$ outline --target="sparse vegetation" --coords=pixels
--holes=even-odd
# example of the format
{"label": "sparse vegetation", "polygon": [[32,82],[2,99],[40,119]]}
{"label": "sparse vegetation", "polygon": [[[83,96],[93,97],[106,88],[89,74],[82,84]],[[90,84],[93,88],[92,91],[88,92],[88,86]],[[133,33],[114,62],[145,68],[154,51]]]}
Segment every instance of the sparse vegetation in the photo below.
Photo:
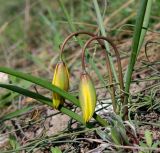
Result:
{"label": "sparse vegetation", "polygon": [[27,0],[23,1],[13,0],[1,2],[0,11],[1,16],[0,23],[0,105],[1,112],[0,119],[0,152],[5,153],[26,153],[32,152],[36,153],[43,152],[49,153],[84,152],[117,152],[152,153],[160,152],[160,87],[160,81],[159,28],[159,6],[160,2],[155,0],[131,0],[127,1],[93,0],[86,1],[82,0],[73,1],[59,0],[55,1],[43,0]]}

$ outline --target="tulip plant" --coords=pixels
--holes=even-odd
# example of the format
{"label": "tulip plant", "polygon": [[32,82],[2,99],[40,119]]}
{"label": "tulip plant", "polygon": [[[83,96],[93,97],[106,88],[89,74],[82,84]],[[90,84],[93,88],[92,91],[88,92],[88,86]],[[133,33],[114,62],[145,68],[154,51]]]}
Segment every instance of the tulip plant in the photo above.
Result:
{"label": "tulip plant", "polygon": [[[86,48],[93,40],[97,40],[103,49],[104,51],[104,40],[109,42],[113,48],[116,54],[118,65],[119,80],[120,84],[121,98],[120,98],[123,105],[124,94],[123,93],[124,89],[123,88],[123,79],[121,66],[119,54],[116,47],[110,39],[103,37],[99,37],[91,33],[81,31],[83,32],[76,32],[71,34],[66,38],[61,46],[60,55],[60,60],[57,64],[54,73],[52,84],[47,81],[43,79],[39,78],[20,72],[7,68],[1,67],[0,70],[2,72],[10,74],[28,81],[32,82],[49,90],[53,92],[52,97],[52,99],[46,97],[34,92],[12,85],[10,85],[0,84],[0,87],[6,88],[24,95],[35,99],[54,108],[55,109],[57,109],[63,113],[68,115],[72,118],[85,125],[88,127],[92,127],[92,126],[89,122],[92,117],[100,124],[104,126],[108,125],[108,122],[95,113],[96,101],[97,103],[96,90],[94,84],[91,77],[85,68],[85,52]],[[69,74],[67,66],[63,60],[63,56],[64,48],[69,39],[73,38],[72,37],[80,35],[81,34],[83,34],[91,36],[91,39],[88,40],[82,49],[82,73],[80,78],[79,93],[79,99],[72,95],[68,92],[69,86]],[[106,54],[106,64],[109,75],[109,85],[111,90],[111,94],[113,109],[115,113],[119,113],[117,106],[115,95],[115,88],[113,84],[112,73],[110,64],[108,56],[108,54]],[[81,107],[82,113],[82,117],[74,112],[70,110],[63,105],[65,100],[66,99],[70,101],[75,105],[79,107]],[[21,111],[20,110],[19,114],[23,112]],[[3,119],[1,120],[7,120],[5,119],[7,118]]]}
{"label": "tulip plant", "polygon": [[[61,46],[60,51],[60,60],[57,64],[55,69],[53,78],[52,83],[44,79],[40,78],[21,72],[8,68],[4,67],[0,67],[0,71],[20,78],[45,88],[52,92],[52,98],[46,97],[36,92],[30,91],[26,89],[10,84],[6,84],[0,83],[0,87],[5,88],[24,95],[32,98],[55,109],[57,109],[61,112],[69,116],[87,127],[92,127],[90,121],[92,117],[102,126],[107,126],[108,122],[100,116],[96,114],[95,109],[97,101],[96,90],[94,86],[94,82],[89,74],[86,70],[85,61],[85,52],[90,43],[96,40],[101,45],[102,50],[105,54],[106,60],[106,68],[108,72],[109,78],[109,86],[111,97],[112,102],[113,110],[116,114],[122,114],[123,119],[128,119],[128,103],[129,89],[131,82],[131,78],[136,60],[139,51],[144,38],[145,34],[142,30],[142,27],[148,23],[149,15],[150,13],[146,14],[146,10],[150,10],[150,6],[148,9],[149,4],[147,0],[142,0],[138,13],[135,29],[133,42],[131,55],[129,65],[124,79],[121,66],[121,61],[119,53],[115,45],[112,40],[106,37],[102,36],[98,36],[94,34],[87,32],[81,31],[83,32],[76,32],[69,35],[64,41]],[[82,72],[80,78],[79,91],[79,95],[78,100],[75,96],[68,92],[69,86],[69,74],[68,70],[67,65],[63,59],[64,48],[69,39],[76,37],[81,34],[88,35],[91,37],[82,47],[81,61],[82,65]],[[114,84],[113,79],[113,65],[110,61],[110,52],[106,51],[106,45],[105,41],[109,43],[113,49],[117,60],[118,72],[117,70],[118,78],[116,81],[116,85]],[[80,115],[71,110],[64,105],[65,99],[71,102],[76,106],[81,108],[82,112],[82,115]],[[0,117],[0,122],[4,121],[22,114],[29,109],[25,109],[19,110],[15,113],[8,114],[1,118]],[[119,96],[116,95],[116,87],[119,91]],[[125,87],[123,81],[125,79]],[[103,31],[102,26],[101,27],[101,31]],[[147,21],[146,23],[144,19]],[[114,73],[115,76],[115,70]]]}
{"label": "tulip plant", "polygon": [[[119,81],[119,85],[121,97],[121,103],[124,109],[124,115],[127,120],[127,114],[128,110],[127,106],[123,106],[124,96],[124,87],[122,70],[121,65],[120,56],[118,51],[116,47],[112,41],[108,38],[100,36],[97,36],[91,33],[83,31],[80,32],[76,32],[69,35],[64,41],[61,47],[60,58],[61,63],[63,63],[64,67],[59,67],[59,70],[56,65],[56,67],[54,75],[52,84],[55,85],[64,90],[67,90],[69,82],[67,66],[64,64],[62,55],[64,51],[64,48],[66,44],[72,37],[77,36],[81,34],[83,34],[91,36],[91,37],[85,44],[82,50],[82,73],[80,78],[79,93],[79,98],[80,106],[82,110],[82,113],[83,119],[85,123],[89,121],[92,117],[94,113],[96,105],[97,99],[96,94],[96,90],[94,86],[94,84],[90,76],[87,72],[85,66],[85,51],[87,47],[92,41],[97,40],[98,42],[101,46],[103,50],[106,55],[106,67],[108,71],[109,75],[109,81],[111,93],[112,103],[113,109],[115,113],[119,114],[119,111],[117,107],[117,104],[115,96],[115,88],[113,85],[112,73],[110,64],[109,60],[109,56],[107,52],[105,51],[104,50],[104,42],[102,41],[106,41],[111,44],[115,52],[115,54],[117,58],[118,67]],[[54,108],[58,108],[59,104],[63,104],[64,100],[63,97],[60,96],[55,93],[53,93],[53,104]],[[67,86],[67,88],[63,87]],[[57,73],[60,72],[62,73]]]}

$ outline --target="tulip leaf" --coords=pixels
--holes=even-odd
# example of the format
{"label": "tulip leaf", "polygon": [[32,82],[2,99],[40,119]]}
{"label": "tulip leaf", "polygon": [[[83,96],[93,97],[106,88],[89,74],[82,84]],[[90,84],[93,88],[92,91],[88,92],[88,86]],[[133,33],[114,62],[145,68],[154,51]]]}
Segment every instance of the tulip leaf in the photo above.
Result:
{"label": "tulip leaf", "polygon": [[[150,11],[152,3],[151,0],[143,0],[139,1],[140,5],[138,10],[137,13],[137,17],[134,31],[132,43],[132,49],[129,62],[127,69],[125,73],[125,77],[124,79],[126,83],[125,84],[125,93],[129,93],[130,86],[131,84],[132,74],[134,70],[135,62],[136,64],[137,57],[145,36],[146,30],[145,30],[141,27],[145,26],[148,26],[149,19],[150,15]],[[124,104],[127,105],[128,101],[128,95],[127,97],[126,95]],[[147,28],[149,27],[145,27]]]}
{"label": "tulip leaf", "polygon": [[41,78],[37,77],[21,72],[8,68],[4,67],[0,67],[0,72],[2,72],[18,77],[25,80],[29,81],[45,88],[49,90],[59,94],[61,96],[67,99],[72,102],[77,106],[79,106],[79,104],[78,99],[74,96],[63,90],[53,85],[48,81]]}
{"label": "tulip leaf", "polygon": [[[79,102],[77,98],[69,93],[53,85],[48,81],[28,74],[14,70],[10,68],[4,67],[0,67],[0,72],[6,73],[20,78],[31,82],[36,84],[49,90],[53,92],[57,93],[61,96],[70,101],[74,104],[79,107]],[[93,116],[94,117],[96,121],[100,123],[101,125],[106,126],[108,125],[108,123],[98,115],[95,112]],[[69,113],[67,112],[73,113],[71,114],[75,113],[73,112],[68,109],[64,107],[63,107],[59,110],[62,112],[68,113],[67,116]],[[44,101],[44,99],[40,101],[40,99],[38,99],[39,101],[44,103],[48,103],[48,101]],[[1,85],[4,87],[3,88],[8,88],[3,86],[5,85],[3,83],[3,85],[1,83]],[[74,118],[75,119],[73,115],[72,118]],[[25,89],[20,88],[23,90]],[[19,94],[19,91],[15,91],[18,92]],[[80,122],[83,123],[83,121]],[[31,92],[30,90],[29,92]]]}
{"label": "tulip leaf", "polygon": [[[21,88],[13,85],[5,84],[0,84],[0,87],[8,89],[21,94],[32,98],[39,101],[40,102],[44,104],[48,104],[47,105],[52,107],[52,100],[37,93],[30,91],[26,89]],[[60,111],[65,114],[66,114],[79,122],[83,124],[83,121],[81,117],[75,113],[64,107],[60,107],[59,110]],[[0,119],[0,121],[2,121],[7,120],[20,115],[24,113],[25,112],[29,111],[32,108],[23,108],[25,109],[17,110],[16,112],[8,114],[9,115],[6,115]]]}

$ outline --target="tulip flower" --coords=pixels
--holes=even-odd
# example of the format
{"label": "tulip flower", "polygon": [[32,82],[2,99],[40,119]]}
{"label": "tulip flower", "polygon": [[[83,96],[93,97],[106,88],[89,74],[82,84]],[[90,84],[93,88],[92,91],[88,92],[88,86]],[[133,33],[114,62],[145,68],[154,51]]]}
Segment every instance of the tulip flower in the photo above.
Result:
{"label": "tulip flower", "polygon": [[96,91],[92,81],[89,75],[89,74],[86,73],[86,72],[82,74],[80,79],[79,92],[79,99],[82,111],[83,118],[85,122],[85,123],[89,121],[93,115],[93,112],[94,114],[97,99],[96,96]]}
{"label": "tulip flower", "polygon": [[[52,82],[52,84],[66,91],[69,89],[69,75],[67,67],[64,62],[60,61],[61,62],[57,63],[54,74]],[[53,94],[53,106],[56,110],[59,106],[60,104],[61,106],[64,102],[64,98],[59,95],[60,94],[54,93]]]}

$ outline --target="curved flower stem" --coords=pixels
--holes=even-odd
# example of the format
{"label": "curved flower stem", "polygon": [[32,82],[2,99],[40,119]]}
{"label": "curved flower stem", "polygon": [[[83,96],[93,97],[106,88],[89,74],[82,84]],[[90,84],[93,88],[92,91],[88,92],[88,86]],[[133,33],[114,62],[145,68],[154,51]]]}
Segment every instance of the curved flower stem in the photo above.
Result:
{"label": "curved flower stem", "polygon": [[[84,31],[78,31],[80,32],[75,32],[70,34],[70,35],[65,38],[67,39],[65,39],[60,47],[60,60],[63,60],[62,55],[64,51],[64,48],[66,44],[72,37],[77,36],[81,34],[88,35],[92,37],[95,37],[96,35],[92,33]],[[105,120],[95,113],[94,112],[93,117],[97,122],[103,126],[107,126],[108,124],[109,123],[105,121]],[[101,45],[102,48],[105,48],[103,42],[99,40],[98,40]]]}
{"label": "curved flower stem", "polygon": [[[66,38],[63,42],[60,48],[60,58],[62,61],[62,55],[64,51],[64,48],[66,44],[72,37],[77,36],[81,34],[88,35],[92,37],[97,36],[94,34],[89,32],[83,31],[78,31],[80,32],[76,32],[72,33],[68,36]],[[99,41],[100,44],[103,45],[103,49],[104,47],[103,43]]]}
{"label": "curved flower stem", "polygon": [[[116,47],[112,41],[108,38],[101,36],[96,36],[91,38],[85,43],[85,44],[82,50],[82,68],[85,72],[86,71],[85,66],[85,50],[89,45],[92,41],[97,40],[99,43],[99,40],[104,40],[108,42],[113,48],[117,59],[118,69],[119,78],[118,78],[119,80],[121,92],[121,100],[123,105],[124,105],[124,92],[123,94],[124,88],[123,76],[122,72],[121,61],[119,53]],[[107,68],[109,72],[109,83],[112,84],[113,84],[112,73],[110,66],[108,55],[108,53],[106,52],[104,53],[107,53],[106,58]],[[116,108],[115,95],[114,87],[113,86],[111,87],[112,93],[112,103],[114,111],[116,112]],[[126,106],[122,106],[124,107],[124,114],[127,114],[128,110],[128,107]],[[102,47],[103,49],[103,46]]]}
{"label": "curved flower stem", "polygon": [[[64,40],[62,45],[61,46],[60,51],[61,49],[60,54],[60,58],[62,61],[62,55],[64,51],[64,48],[66,44],[72,37],[77,36],[81,34],[82,34],[88,35],[93,37],[97,36],[92,33],[84,31],[79,31],[81,32],[76,32],[72,33]],[[108,53],[106,57],[107,68],[109,72],[109,77],[111,85],[113,82],[112,72],[110,63],[108,55]],[[112,99],[112,100],[115,105],[113,105],[114,110],[116,113],[116,109],[115,94],[115,90],[113,86],[111,86],[111,90],[112,94],[111,93]],[[105,49],[104,43],[99,39],[97,41],[100,43],[101,47]]]}

